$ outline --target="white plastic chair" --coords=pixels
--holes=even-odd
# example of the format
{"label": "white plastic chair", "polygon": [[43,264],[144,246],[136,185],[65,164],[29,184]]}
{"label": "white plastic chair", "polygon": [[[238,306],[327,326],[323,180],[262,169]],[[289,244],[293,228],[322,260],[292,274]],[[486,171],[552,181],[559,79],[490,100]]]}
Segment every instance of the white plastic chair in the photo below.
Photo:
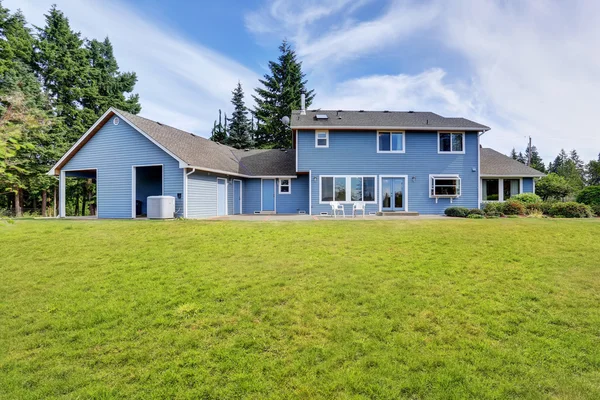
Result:
{"label": "white plastic chair", "polygon": [[343,204],[339,204],[341,203],[336,201],[331,201],[330,204],[332,208],[332,214],[334,217],[335,218],[337,217],[337,213],[341,211],[342,214],[345,219],[345,210]]}
{"label": "white plastic chair", "polygon": [[362,217],[365,218],[366,206],[364,202],[355,202],[357,203],[353,203],[353,217],[356,217],[356,212],[358,211],[362,212]]}

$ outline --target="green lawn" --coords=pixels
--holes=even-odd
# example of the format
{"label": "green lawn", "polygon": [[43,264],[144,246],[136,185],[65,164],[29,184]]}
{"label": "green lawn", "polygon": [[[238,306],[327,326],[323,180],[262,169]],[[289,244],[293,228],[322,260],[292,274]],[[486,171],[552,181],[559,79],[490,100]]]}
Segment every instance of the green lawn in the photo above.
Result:
{"label": "green lawn", "polygon": [[20,399],[60,397],[75,398],[443,398],[600,398],[600,220],[505,219],[489,220],[450,220],[263,222],[185,221],[34,221],[0,222],[0,398]]}

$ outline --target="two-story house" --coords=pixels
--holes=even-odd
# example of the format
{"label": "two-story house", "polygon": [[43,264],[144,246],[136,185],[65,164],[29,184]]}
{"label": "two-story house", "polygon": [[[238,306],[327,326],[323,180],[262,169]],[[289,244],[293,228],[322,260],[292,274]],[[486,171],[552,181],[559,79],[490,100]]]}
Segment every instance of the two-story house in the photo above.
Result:
{"label": "two-story house", "polygon": [[146,198],[154,194],[175,197],[177,217],[198,218],[237,214],[331,214],[331,201],[342,203],[349,215],[355,202],[365,202],[367,213],[393,212],[398,213],[442,214],[450,205],[478,208],[484,201],[503,201],[517,194],[535,191],[535,180],[543,174],[497,152],[480,147],[480,137],[490,128],[463,118],[446,118],[431,112],[346,111],[302,110],[292,112],[290,123],[294,148],[283,150],[237,150],[163,124],[111,108],[83,135],[48,173],[60,176],[59,215],[66,216],[66,180],[70,177],[88,178],[96,182],[97,214],[99,218],[134,218],[146,215]]}

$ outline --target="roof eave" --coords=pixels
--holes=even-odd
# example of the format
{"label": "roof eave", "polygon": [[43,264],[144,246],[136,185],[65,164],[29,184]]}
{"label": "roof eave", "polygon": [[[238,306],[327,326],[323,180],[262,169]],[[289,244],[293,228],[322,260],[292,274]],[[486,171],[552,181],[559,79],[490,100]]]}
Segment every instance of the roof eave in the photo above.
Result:
{"label": "roof eave", "polygon": [[314,125],[316,126],[291,126],[291,129],[302,130],[300,129],[310,130],[317,129],[340,130],[415,130],[421,130],[426,131],[430,130],[443,131],[470,131],[487,132],[492,128],[481,126],[483,127],[451,127],[421,126],[417,127],[403,126],[327,126],[319,125],[321,126]]}

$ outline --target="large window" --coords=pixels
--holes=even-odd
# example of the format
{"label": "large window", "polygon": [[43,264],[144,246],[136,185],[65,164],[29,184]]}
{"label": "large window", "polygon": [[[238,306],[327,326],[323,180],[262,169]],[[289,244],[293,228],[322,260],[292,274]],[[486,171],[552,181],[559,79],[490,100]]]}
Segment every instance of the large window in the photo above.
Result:
{"label": "large window", "polygon": [[461,192],[461,181],[459,175],[430,175],[430,197],[459,197]]}
{"label": "large window", "polygon": [[320,148],[325,148],[329,147],[329,143],[328,140],[329,136],[329,132],[327,131],[323,131],[317,130],[315,133],[315,147]]}
{"label": "large window", "polygon": [[380,153],[384,152],[395,153],[404,153],[404,132],[378,132],[377,139],[377,151]]}
{"label": "large window", "polygon": [[492,179],[482,179],[482,201],[505,201],[516,195],[521,194],[521,179],[507,178],[496,178]]}
{"label": "large window", "polygon": [[438,135],[438,153],[457,153],[461,154],[465,152],[464,149],[464,133],[460,133],[440,132]]}
{"label": "large window", "polygon": [[356,176],[320,176],[321,184],[321,202],[339,201],[344,202],[355,202],[359,201],[370,202],[375,202],[375,176],[368,177]]}

